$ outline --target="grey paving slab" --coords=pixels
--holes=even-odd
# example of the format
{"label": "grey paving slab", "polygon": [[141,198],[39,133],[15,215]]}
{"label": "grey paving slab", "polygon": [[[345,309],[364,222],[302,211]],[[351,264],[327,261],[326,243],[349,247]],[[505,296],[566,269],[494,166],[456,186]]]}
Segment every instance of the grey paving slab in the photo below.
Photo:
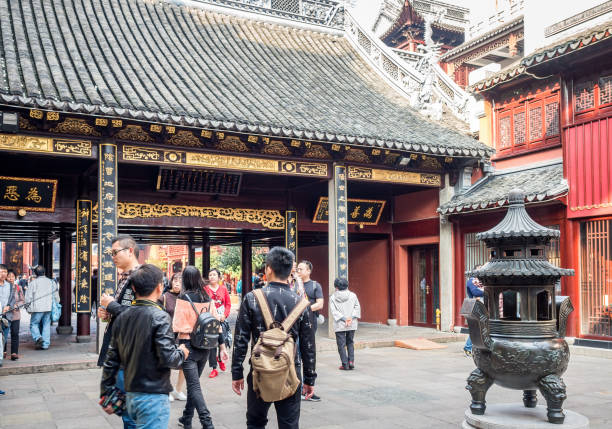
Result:
{"label": "grey paving slab", "polygon": [[[301,428],[310,429],[459,428],[470,399],[465,387],[465,380],[475,364],[463,355],[460,343],[451,343],[447,349],[430,351],[417,351],[395,348],[367,349],[357,351],[357,367],[355,371],[342,372],[337,369],[339,362],[335,352],[322,352],[318,354],[318,375],[316,391],[323,399],[320,403],[302,402]],[[0,399],[0,428],[7,429],[88,428],[122,428],[121,420],[115,416],[106,416],[97,405],[100,369],[75,370],[50,373],[15,375],[0,377],[0,387],[8,393]],[[568,399],[565,404],[566,408],[589,417],[592,429],[612,428],[612,367],[609,359],[589,356],[572,356],[568,370],[564,378],[568,388]],[[246,397],[236,397],[230,389],[231,377],[228,371],[210,380],[206,369],[201,379],[205,397],[217,429],[245,428]],[[521,402],[521,392],[492,386],[487,397],[488,404]],[[175,429],[185,403],[177,400],[171,404],[171,429]],[[268,429],[277,429],[275,411],[270,409]],[[79,427],[79,420],[88,424]],[[544,400],[538,394],[541,405]]]}

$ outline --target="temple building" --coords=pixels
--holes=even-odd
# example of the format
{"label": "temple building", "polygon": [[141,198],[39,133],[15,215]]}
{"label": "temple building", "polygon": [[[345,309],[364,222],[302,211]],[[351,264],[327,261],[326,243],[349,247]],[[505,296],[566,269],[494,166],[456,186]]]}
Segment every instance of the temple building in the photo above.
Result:
{"label": "temple building", "polygon": [[612,60],[612,1],[592,1],[553,11],[542,3],[525,1],[523,13],[525,55],[509,63],[503,58],[501,69],[472,84],[469,88],[486,106],[480,122],[479,139],[497,150],[485,168],[465,172],[463,181],[452,197],[437,209],[443,220],[453,229],[455,264],[455,325],[465,325],[458,311],[465,293],[465,272],[489,260],[488,250],[475,239],[475,234],[492,226],[503,217],[509,191],[514,188],[523,189],[528,212],[539,223],[561,231],[561,239],[551,243],[548,254],[553,264],[574,269],[576,275],[564,278],[557,286],[557,294],[570,296],[575,308],[568,323],[568,335],[576,337],[576,344],[608,347],[612,336],[612,181]]}
{"label": "temple building", "polygon": [[[437,207],[448,199],[464,171],[486,166],[494,150],[461,130],[459,93],[412,71],[368,30],[361,27],[341,0],[231,1],[94,0],[41,4],[18,0],[1,7],[0,91],[1,113],[0,242],[35,242],[37,261],[52,269],[53,242],[59,240],[59,273],[64,313],[60,321],[61,332],[70,333],[71,265],[75,264],[77,339],[88,337],[93,252],[97,252],[98,293],[114,290],[117,276],[109,251],[111,240],[117,233],[131,234],[141,244],[185,245],[202,248],[205,271],[210,245],[241,244],[244,292],[250,287],[252,246],[284,245],[314,264],[313,278],[321,282],[327,294],[335,276],[347,276],[363,304],[364,321],[435,326],[435,309],[441,308],[445,328],[453,315],[453,277],[438,269],[449,250],[439,248],[441,236]],[[415,108],[431,102],[422,88],[439,95],[444,107],[437,115],[422,116]],[[194,263],[195,252],[191,249],[187,262]]]}

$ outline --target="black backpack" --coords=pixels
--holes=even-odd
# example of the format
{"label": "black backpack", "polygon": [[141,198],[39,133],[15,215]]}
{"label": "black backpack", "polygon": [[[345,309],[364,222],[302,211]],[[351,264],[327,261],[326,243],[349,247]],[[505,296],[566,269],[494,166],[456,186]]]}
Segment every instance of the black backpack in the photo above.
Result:
{"label": "black backpack", "polygon": [[[190,334],[190,342],[192,347],[199,349],[213,349],[218,347],[218,343],[220,322],[208,311],[199,313],[189,296],[185,294],[185,298],[190,302],[193,309],[196,314],[197,318],[192,331]],[[210,305],[215,305],[212,301]]]}

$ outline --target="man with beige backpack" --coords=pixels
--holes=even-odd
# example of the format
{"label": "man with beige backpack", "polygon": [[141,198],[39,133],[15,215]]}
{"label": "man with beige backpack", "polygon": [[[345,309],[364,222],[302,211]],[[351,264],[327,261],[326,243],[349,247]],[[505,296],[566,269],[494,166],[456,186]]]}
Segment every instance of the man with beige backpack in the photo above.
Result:
{"label": "man with beige backpack", "polygon": [[316,354],[314,339],[314,331],[311,325],[309,302],[291,290],[288,283],[295,256],[287,249],[282,247],[275,247],[266,255],[265,272],[268,283],[265,287],[248,293],[243,300],[236,323],[232,361],[232,389],[240,396],[244,387],[243,364],[251,339],[252,343],[250,360],[251,368],[247,378],[247,429],[264,429],[268,421],[267,416],[270,407],[273,402],[277,415],[279,429],[299,429],[299,423],[301,396],[300,362],[295,360],[296,353],[295,344],[299,344],[304,370],[303,390],[308,399],[314,393]]}

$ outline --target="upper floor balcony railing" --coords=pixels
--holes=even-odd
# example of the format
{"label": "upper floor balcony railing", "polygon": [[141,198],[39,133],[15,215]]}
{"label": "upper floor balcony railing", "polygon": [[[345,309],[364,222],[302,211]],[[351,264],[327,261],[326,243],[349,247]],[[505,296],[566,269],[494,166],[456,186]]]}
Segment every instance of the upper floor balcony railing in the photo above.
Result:
{"label": "upper floor balcony railing", "polygon": [[468,33],[466,36],[466,40],[472,39],[479,35],[487,32],[496,28],[501,24],[508,22],[524,13],[524,0],[509,0],[509,4],[505,8],[498,11],[492,15],[475,23],[468,28]]}
{"label": "upper floor balcony railing", "polygon": [[197,1],[254,12],[307,23],[342,29],[344,25],[344,0],[194,0]]}
{"label": "upper floor balcony railing", "polygon": [[439,66],[433,58],[428,64],[425,54],[398,50],[386,46],[382,41],[360,26],[350,13],[346,10],[345,17],[346,36],[364,57],[386,80],[390,84],[401,92],[409,99],[412,106],[419,110],[424,108],[424,99],[431,103],[438,102],[443,104],[457,117],[469,123],[470,115],[468,106],[473,98],[454,82]]}

